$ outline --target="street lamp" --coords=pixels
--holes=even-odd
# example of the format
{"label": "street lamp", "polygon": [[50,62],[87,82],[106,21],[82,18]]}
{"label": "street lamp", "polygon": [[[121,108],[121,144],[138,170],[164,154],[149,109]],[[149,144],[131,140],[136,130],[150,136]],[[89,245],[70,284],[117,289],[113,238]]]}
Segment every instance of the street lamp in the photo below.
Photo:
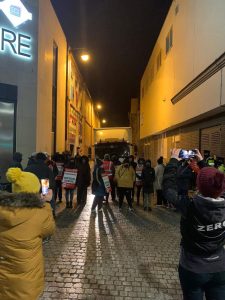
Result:
{"label": "street lamp", "polygon": [[90,61],[91,57],[89,53],[86,49],[87,48],[69,48],[69,51],[76,51],[80,52],[79,57],[81,61],[85,63]]}
{"label": "street lamp", "polygon": [[81,60],[86,63],[87,62],[90,60],[90,55],[88,53],[84,53],[80,55]]}
{"label": "street lamp", "polygon": [[107,122],[106,119],[103,119],[102,122],[104,124],[108,123]]}
{"label": "street lamp", "polygon": [[96,110],[101,110],[102,109],[102,105],[101,104],[97,104],[96,108],[98,109]]}

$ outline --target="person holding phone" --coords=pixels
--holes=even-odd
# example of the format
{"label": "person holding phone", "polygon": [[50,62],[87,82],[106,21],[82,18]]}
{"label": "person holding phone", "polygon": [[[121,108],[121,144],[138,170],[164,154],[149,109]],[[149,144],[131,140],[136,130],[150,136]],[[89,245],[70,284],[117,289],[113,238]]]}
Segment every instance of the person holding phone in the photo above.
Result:
{"label": "person holding phone", "polygon": [[198,193],[192,200],[186,195],[178,196],[176,181],[180,149],[173,149],[171,158],[165,169],[163,181],[165,197],[177,207],[181,212],[181,218],[180,227],[182,239],[181,240],[181,248],[179,266],[179,276],[183,294],[184,300],[203,300],[204,294],[207,300],[225,300],[225,204],[225,199],[221,197],[225,189],[225,175],[220,172],[215,168],[206,166],[202,156],[198,150],[196,150],[196,156],[200,170],[197,176],[197,183]]}
{"label": "person holding phone", "polygon": [[52,189],[45,195],[39,194],[40,188],[40,181],[35,175],[29,172],[23,172],[18,168],[10,168],[6,174],[8,181],[12,183],[12,193],[0,192],[0,284],[0,299],[4,300],[15,299],[21,299],[25,300],[38,299],[42,294],[44,287],[44,261],[42,245],[43,239],[53,234],[55,227],[55,223],[52,214],[49,202],[52,196]]}

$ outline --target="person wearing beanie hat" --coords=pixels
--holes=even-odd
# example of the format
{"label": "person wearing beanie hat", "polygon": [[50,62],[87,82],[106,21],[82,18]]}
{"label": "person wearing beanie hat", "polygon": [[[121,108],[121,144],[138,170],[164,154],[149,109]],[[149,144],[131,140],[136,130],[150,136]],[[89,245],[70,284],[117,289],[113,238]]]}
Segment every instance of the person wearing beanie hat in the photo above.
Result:
{"label": "person wearing beanie hat", "polygon": [[197,178],[198,193],[193,199],[189,199],[188,196],[178,197],[177,194],[176,180],[179,157],[180,149],[173,149],[171,158],[165,169],[163,178],[164,196],[178,208],[181,212],[181,219],[180,226],[182,239],[181,242],[181,249],[179,267],[179,276],[183,294],[184,300],[203,300],[205,294],[206,300],[224,300],[225,298],[225,200],[221,195],[225,189],[225,175],[221,173],[216,169],[212,167],[208,167],[204,162],[201,154],[197,149],[195,158],[198,162],[200,169]]}
{"label": "person wearing beanie hat", "polygon": [[29,193],[38,193],[40,190],[40,183],[38,177],[33,174],[28,172],[24,172],[19,168],[11,168],[7,170],[6,176],[8,181],[12,183],[12,192],[15,193],[20,193],[24,192]]}
{"label": "person wearing beanie hat", "polygon": [[8,181],[12,183],[13,193],[0,192],[0,284],[0,299],[9,300],[16,300],[21,299],[25,300],[38,299],[42,293],[44,288],[44,263],[42,245],[43,239],[53,234],[55,226],[49,202],[52,196],[52,190],[45,196],[40,195],[40,183],[38,179],[33,173],[23,172],[18,168],[10,168],[6,174]]}
{"label": "person wearing beanie hat", "polygon": [[204,197],[208,197],[215,198],[219,197],[225,189],[224,174],[215,168],[210,167],[206,167],[202,169],[201,170],[197,177],[197,186],[199,191]]}

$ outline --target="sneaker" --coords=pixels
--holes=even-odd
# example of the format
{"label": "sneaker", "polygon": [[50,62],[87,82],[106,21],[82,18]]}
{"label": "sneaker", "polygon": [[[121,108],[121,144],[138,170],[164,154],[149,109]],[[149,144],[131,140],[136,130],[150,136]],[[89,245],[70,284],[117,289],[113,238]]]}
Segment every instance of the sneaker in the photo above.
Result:
{"label": "sneaker", "polygon": [[99,211],[97,212],[102,212],[104,210],[101,208],[97,210]]}
{"label": "sneaker", "polygon": [[130,207],[129,206],[129,211],[132,212],[134,212],[134,209]]}

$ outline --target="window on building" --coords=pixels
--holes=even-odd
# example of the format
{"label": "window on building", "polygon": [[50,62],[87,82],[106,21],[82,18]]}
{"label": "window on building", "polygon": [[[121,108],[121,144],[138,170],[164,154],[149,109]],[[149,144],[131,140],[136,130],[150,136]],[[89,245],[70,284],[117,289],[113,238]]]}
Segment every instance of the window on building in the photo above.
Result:
{"label": "window on building", "polygon": [[166,54],[168,54],[168,53],[172,47],[173,45],[173,27],[171,27],[169,32],[166,37]]}
{"label": "window on building", "polygon": [[161,65],[162,61],[162,60],[161,49],[157,57],[157,71],[158,71]]}
{"label": "window on building", "polygon": [[58,67],[58,47],[54,42],[53,47],[53,57],[52,76],[52,132],[54,136],[53,137],[53,149],[52,149],[55,153],[56,149],[56,129],[57,111],[57,77],[58,71],[57,73]]}

